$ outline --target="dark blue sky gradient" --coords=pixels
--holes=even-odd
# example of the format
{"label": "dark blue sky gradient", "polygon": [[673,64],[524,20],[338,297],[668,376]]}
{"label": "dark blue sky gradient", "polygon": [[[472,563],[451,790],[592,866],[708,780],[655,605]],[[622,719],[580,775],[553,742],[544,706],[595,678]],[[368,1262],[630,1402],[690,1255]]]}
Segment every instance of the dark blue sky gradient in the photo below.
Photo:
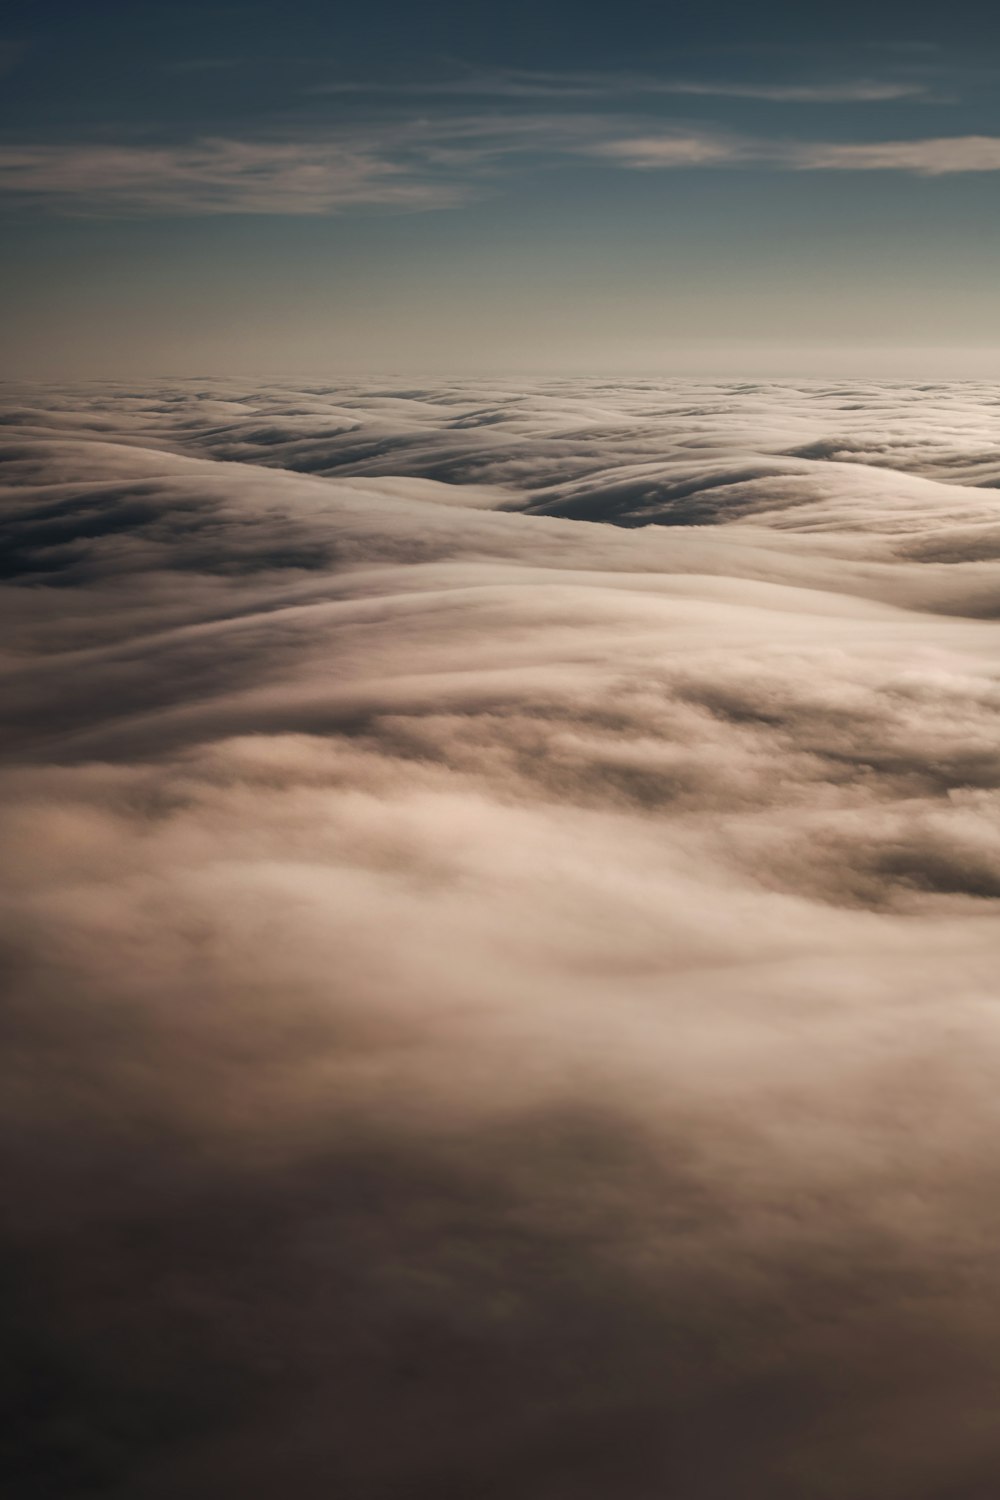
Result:
{"label": "dark blue sky gradient", "polygon": [[961,74],[986,104],[996,82],[990,62],[1000,61],[1000,8],[977,3],[841,4],[656,3],[652,0],[573,0],[516,0],[490,5],[444,0],[423,5],[380,0],[354,6],[307,0],[220,5],[144,0],[48,0],[21,2],[8,9],[0,37],[18,61],[5,79],[1,117],[5,131],[54,132],[65,126],[181,129],[221,122],[256,122],[303,106],[302,92],[318,80],[398,82],[452,77],[459,68],[574,70],[621,69],[735,82],[776,82],[839,77],[848,73],[898,78]]}
{"label": "dark blue sky gradient", "polygon": [[[15,374],[183,368],[186,348],[201,368],[292,366],[321,367],[327,346],[336,365],[468,364],[613,361],[680,366],[692,351],[736,349],[741,367],[756,348],[803,350],[806,365],[839,340],[870,350],[990,348],[997,339],[1000,170],[879,168],[835,171],[813,159],[818,148],[982,138],[1000,154],[1000,9],[977,4],[795,4],[529,3],[328,4],[313,0],[224,5],[107,0],[18,0],[0,26],[3,262]],[[257,173],[277,170],[251,161],[229,199],[229,155],[198,194],[163,199],[163,183],[204,140],[226,142],[225,151],[283,151],[281,174],[320,170],[327,151],[361,153],[364,181],[415,184],[415,200],[348,192],[320,208],[250,194]],[[680,136],[726,142],[727,159],[661,170],[614,155],[622,140]]]}

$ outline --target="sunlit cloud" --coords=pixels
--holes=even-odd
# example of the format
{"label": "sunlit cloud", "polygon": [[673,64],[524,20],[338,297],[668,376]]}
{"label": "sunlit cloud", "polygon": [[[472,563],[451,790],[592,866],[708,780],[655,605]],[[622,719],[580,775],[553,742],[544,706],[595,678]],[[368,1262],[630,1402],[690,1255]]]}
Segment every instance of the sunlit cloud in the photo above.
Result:
{"label": "sunlit cloud", "polygon": [[706,134],[678,134],[653,135],[598,142],[589,149],[590,154],[628,168],[649,169],[729,164],[755,160],[759,148],[753,143]]}
{"label": "sunlit cloud", "polygon": [[33,145],[0,147],[0,192],[75,211],[181,213],[323,214],[357,206],[386,206],[400,208],[436,208],[454,203],[461,194],[456,184],[436,181],[364,147],[317,141],[272,142],[204,139],[185,146]]}
{"label": "sunlit cloud", "polygon": [[681,134],[672,132],[601,141],[587,148],[590,154],[633,169],[645,169],[721,165],[756,165],[781,170],[892,171],[927,176],[1000,170],[1000,137],[970,136],[879,142],[823,143],[728,137],[711,134]]}
{"label": "sunlit cloud", "polygon": [[[668,128],[634,116],[602,111],[509,110],[376,118],[359,125],[260,139],[206,137],[182,144],[33,143],[0,145],[0,194],[60,211],[79,213],[140,213],[318,215],[358,208],[435,209],[451,206],[497,182],[504,172],[527,171],[581,155],[638,170],[738,166],[798,171],[895,171],[928,176],[1000,170],[1000,137],[973,135],[907,140],[833,142],[752,136],[711,128]],[[714,92],[704,85],[683,85],[683,92]]]}
{"label": "sunlit cloud", "polygon": [[971,135],[967,136],[933,138],[924,140],[802,145],[794,153],[794,164],[805,170],[899,171],[926,176],[938,176],[957,173],[1000,171],[1000,137]]}

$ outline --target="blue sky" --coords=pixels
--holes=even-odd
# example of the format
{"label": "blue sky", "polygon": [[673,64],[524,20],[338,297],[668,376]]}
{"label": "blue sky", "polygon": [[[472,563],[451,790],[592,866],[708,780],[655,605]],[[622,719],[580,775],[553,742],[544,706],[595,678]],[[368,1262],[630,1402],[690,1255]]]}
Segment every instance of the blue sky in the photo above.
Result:
{"label": "blue sky", "polygon": [[9,8],[0,40],[5,95],[0,122],[0,200],[8,376],[228,373],[248,375],[490,370],[784,373],[984,374],[991,370],[1000,316],[996,270],[1000,213],[1000,17],[978,5],[844,5],[506,4],[319,4],[314,0],[208,5],[46,1]]}

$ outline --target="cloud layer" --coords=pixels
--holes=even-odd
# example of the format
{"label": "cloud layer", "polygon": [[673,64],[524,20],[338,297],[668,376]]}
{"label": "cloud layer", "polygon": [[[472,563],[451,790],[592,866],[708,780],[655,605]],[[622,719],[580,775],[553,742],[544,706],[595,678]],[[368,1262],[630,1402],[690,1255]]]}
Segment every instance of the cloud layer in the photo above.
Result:
{"label": "cloud layer", "polygon": [[[497,186],[497,175],[509,170],[550,170],[580,157],[626,169],[729,167],[778,171],[888,171],[929,176],[1000,171],[1000,137],[982,135],[838,142],[787,137],[769,138],[608,113],[503,112],[373,120],[354,127],[294,132],[264,138],[204,137],[180,143],[121,144],[96,141],[0,145],[0,196],[20,204],[79,214],[214,214],[319,215],[359,208],[440,209]],[[824,98],[819,92],[766,90],[750,97],[782,99]],[[676,87],[681,93],[702,94],[735,92],[694,84]]]}
{"label": "cloud layer", "polygon": [[0,148],[0,191],[78,210],[179,213],[319,214],[356,206],[386,205],[399,208],[437,208],[455,201],[456,191],[445,184],[423,180],[364,143],[328,141],[254,141],[207,139],[178,147],[115,145],[30,145]]}
{"label": "cloud layer", "polygon": [[651,95],[680,95],[757,100],[778,103],[878,103],[913,98],[936,98],[923,83],[912,80],[845,79],[833,82],[770,83],[736,80],[663,79],[650,74],[601,72],[551,72],[515,69],[484,71],[467,69],[448,77],[392,82],[343,80],[314,87],[315,94],[392,94],[403,96],[417,94],[430,98],[452,95],[514,99],[531,98],[565,99],[576,98],[632,99]]}
{"label": "cloud layer", "polygon": [[708,165],[757,166],[800,171],[894,171],[933,177],[959,173],[1000,171],[1000,138],[980,135],[851,143],[758,140],[703,132],[662,133],[600,141],[590,148],[594,155],[634,169],[662,169]]}
{"label": "cloud layer", "polygon": [[7,391],[2,416],[6,516],[3,949],[8,986],[5,1233],[19,1399],[9,1492],[136,1497],[513,1495],[529,1500],[674,1498],[984,1500],[996,1491],[997,1272],[991,1187],[997,1120],[1000,813],[995,387],[565,382],[371,387],[204,384]]}

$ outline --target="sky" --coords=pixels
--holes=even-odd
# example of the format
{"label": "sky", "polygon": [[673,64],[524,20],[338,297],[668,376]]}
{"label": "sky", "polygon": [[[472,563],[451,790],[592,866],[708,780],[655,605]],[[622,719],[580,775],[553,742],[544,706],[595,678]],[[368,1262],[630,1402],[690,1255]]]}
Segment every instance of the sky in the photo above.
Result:
{"label": "sky", "polygon": [[993,373],[1000,309],[997,283],[1000,17],[981,4],[762,5],[617,3],[406,4],[385,0],[350,8],[305,0],[224,5],[24,0],[8,8],[0,35],[0,210],[4,223],[0,255],[7,380],[185,375],[283,376],[517,372],[981,378]]}

